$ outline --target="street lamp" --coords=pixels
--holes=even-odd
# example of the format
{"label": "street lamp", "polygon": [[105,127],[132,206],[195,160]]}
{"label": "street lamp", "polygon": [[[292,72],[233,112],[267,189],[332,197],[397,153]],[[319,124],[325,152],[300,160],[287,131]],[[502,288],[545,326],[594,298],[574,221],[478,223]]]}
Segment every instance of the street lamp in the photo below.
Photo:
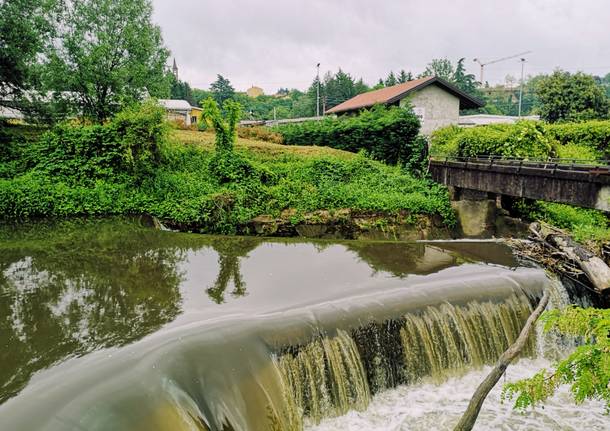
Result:
{"label": "street lamp", "polygon": [[320,115],[319,109],[320,101],[320,82],[319,73],[320,63],[317,63],[316,69],[317,67],[317,87],[316,92],[317,90],[316,105],[316,116],[319,117]]}
{"label": "street lamp", "polygon": [[522,107],[523,86],[524,84],[524,65],[526,61],[525,57],[520,59],[521,63],[521,78],[520,87],[519,98],[518,115],[519,119],[521,117]]}

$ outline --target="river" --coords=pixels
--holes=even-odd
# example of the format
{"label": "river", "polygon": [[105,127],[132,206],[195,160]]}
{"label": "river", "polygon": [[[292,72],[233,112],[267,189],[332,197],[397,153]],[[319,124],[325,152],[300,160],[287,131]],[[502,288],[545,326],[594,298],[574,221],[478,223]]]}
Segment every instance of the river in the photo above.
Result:
{"label": "river", "polygon": [[[505,245],[478,241],[420,243],[292,240],[209,236],[158,231],[135,219],[47,221],[0,227],[0,430],[312,430],[355,429],[410,430],[451,429],[485,371],[515,338],[545,286],[554,288],[553,306],[565,306],[569,295],[578,302],[588,300],[567,290],[539,269],[519,265]],[[573,406],[566,391],[551,400],[547,409],[523,413],[513,412],[509,403],[501,403],[497,387],[484,406],[477,429],[607,429],[609,421],[599,403]],[[508,369],[507,379],[526,376],[570,349],[570,342],[532,335],[522,359]]]}

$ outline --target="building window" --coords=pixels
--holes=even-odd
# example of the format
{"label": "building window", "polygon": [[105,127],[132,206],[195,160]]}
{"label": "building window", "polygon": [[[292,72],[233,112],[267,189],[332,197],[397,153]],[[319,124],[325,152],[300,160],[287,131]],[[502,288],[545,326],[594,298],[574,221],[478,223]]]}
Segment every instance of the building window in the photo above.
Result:
{"label": "building window", "polygon": [[197,124],[197,118],[196,116],[192,116],[191,119],[191,124]]}

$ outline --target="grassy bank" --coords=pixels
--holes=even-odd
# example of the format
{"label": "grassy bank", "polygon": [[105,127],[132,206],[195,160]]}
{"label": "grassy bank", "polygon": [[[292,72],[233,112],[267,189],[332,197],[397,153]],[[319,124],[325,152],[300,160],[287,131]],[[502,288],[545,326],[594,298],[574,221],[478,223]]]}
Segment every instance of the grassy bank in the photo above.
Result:
{"label": "grassy bank", "polygon": [[291,220],[296,224],[307,213],[319,210],[349,209],[394,214],[416,214],[440,215],[448,225],[453,223],[453,215],[445,189],[424,179],[414,178],[402,169],[371,160],[364,156],[324,147],[287,146],[254,140],[238,139],[233,159],[219,158],[213,148],[214,134],[194,131],[150,131],[135,117],[129,129],[125,127],[125,119],[102,126],[66,126],[35,139],[7,144],[0,158],[0,217],[4,220],[20,220],[35,217],[55,217],[146,213],[169,221],[183,229],[219,233],[235,233],[250,220],[261,215],[279,216],[284,210],[290,210]]}

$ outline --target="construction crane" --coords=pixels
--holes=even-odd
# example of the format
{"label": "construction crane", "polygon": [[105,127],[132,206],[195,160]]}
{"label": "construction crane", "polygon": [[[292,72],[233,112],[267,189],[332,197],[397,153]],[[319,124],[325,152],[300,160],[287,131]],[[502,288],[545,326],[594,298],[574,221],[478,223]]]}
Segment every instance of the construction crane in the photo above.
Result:
{"label": "construction crane", "polygon": [[474,58],[473,61],[478,63],[480,66],[480,84],[483,85],[484,67],[488,65],[496,63],[507,60],[525,55],[530,53],[533,51],[527,51],[509,56],[504,57],[483,63],[479,58]]}

